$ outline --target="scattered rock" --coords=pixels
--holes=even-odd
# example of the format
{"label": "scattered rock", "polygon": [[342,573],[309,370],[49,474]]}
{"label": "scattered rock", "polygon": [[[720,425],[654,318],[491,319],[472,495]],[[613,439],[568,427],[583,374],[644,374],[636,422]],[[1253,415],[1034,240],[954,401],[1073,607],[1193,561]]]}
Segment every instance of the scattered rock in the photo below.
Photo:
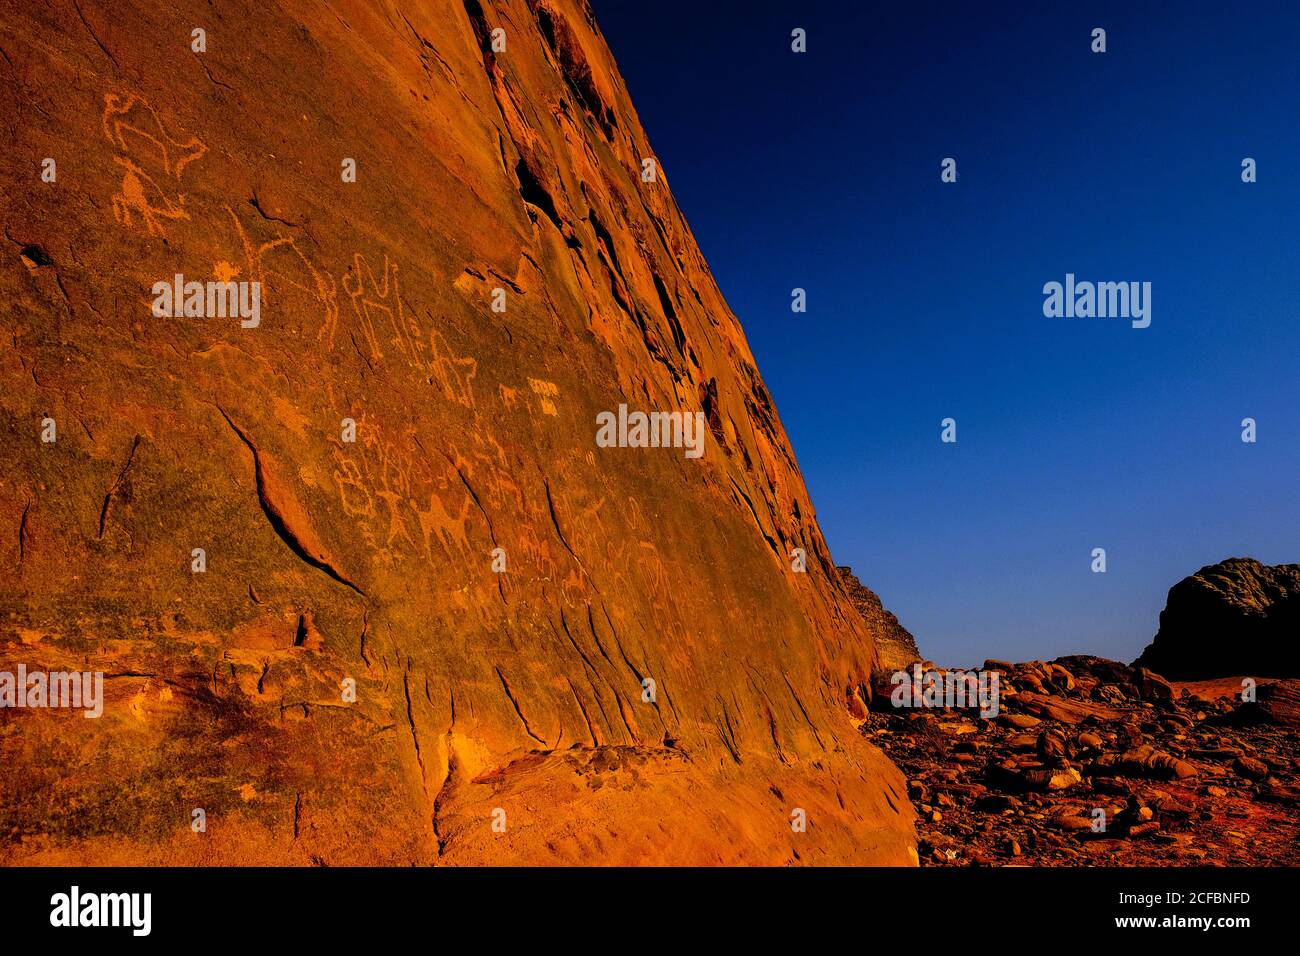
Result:
{"label": "scattered rock", "polygon": [[1101,755],[1089,766],[1089,773],[1101,776],[1119,775],[1158,779],[1182,779],[1196,775],[1198,771],[1194,764],[1158,750],[1147,743],[1119,754],[1111,753]]}
{"label": "scattered rock", "polygon": [[[1249,720],[1228,721],[1243,705],[1204,681],[1195,693],[1154,673],[1098,658],[1071,657],[1056,662],[1072,676],[1072,684],[1048,664],[993,662],[1006,685],[1019,684],[1024,692],[1004,701],[996,721],[936,709],[933,724],[973,724],[966,734],[922,735],[894,732],[913,725],[914,717],[885,712],[872,714],[875,737],[911,776],[911,793],[922,813],[921,832],[925,838],[946,836],[953,854],[922,855],[924,865],[962,866],[977,865],[1178,865],[1296,863],[1300,860],[1300,736],[1256,712]],[[1287,695],[1268,689],[1297,681],[1261,684],[1261,700],[1286,701]],[[1248,841],[1255,856],[1247,862],[1238,848]],[[1245,838],[1227,837],[1228,826]]]}
{"label": "scattered rock", "polygon": [[1248,756],[1238,756],[1233,763],[1233,769],[1239,774],[1254,780],[1262,780],[1269,776],[1269,766],[1262,761]]}

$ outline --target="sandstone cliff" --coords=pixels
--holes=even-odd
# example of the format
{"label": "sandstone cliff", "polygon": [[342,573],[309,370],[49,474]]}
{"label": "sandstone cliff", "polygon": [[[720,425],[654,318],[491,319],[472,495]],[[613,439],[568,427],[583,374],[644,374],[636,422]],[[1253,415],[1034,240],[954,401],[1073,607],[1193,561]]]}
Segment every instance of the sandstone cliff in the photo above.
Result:
{"label": "sandstone cliff", "polygon": [[1161,612],[1158,633],[1135,663],[1177,681],[1230,676],[1300,677],[1300,564],[1266,566],[1250,558],[1232,558],[1204,568],[1170,588],[1165,609]]}
{"label": "sandstone cliff", "polygon": [[[0,670],[104,671],[104,716],[49,709],[0,710],[0,856],[8,863],[914,863],[912,815],[900,772],[855,731],[878,637],[845,597],[770,394],[670,192],[590,9],[575,0],[286,1],[277,5],[4,0],[0,23],[5,251],[0,267],[5,339],[1,353]],[[701,459],[672,448],[596,447],[596,415],[619,408],[702,412],[708,429]],[[155,283],[259,282],[260,320],[154,316]],[[790,552],[802,548],[808,571],[792,572]]]}

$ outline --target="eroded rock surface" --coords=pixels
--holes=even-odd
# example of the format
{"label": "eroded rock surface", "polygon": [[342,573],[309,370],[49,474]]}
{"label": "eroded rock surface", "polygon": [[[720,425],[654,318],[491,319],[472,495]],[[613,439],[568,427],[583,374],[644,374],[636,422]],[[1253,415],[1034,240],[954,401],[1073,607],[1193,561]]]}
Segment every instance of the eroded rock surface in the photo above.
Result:
{"label": "eroded rock surface", "polygon": [[891,672],[903,669],[921,659],[914,637],[883,604],[878,596],[862,584],[849,567],[839,566],[838,570],[848,595],[874,635],[879,660],[878,672]]}
{"label": "eroded rock surface", "polygon": [[[912,811],[898,770],[855,730],[880,633],[855,610],[839,581],[771,396],[668,188],[669,170],[642,181],[653,152],[589,8],[572,0],[208,4],[62,1],[2,5],[3,193],[0,525],[1,669],[104,671],[103,717],[47,708],[0,711],[0,858],[9,863],[914,863]],[[706,449],[596,447],[595,416],[620,407],[704,414]],[[261,283],[261,321],[152,315],[155,283],[185,280]],[[807,552],[807,573],[790,570],[794,548]],[[206,51],[192,51],[194,28],[206,30]]]}
{"label": "eroded rock surface", "polygon": [[1268,566],[1249,558],[1234,558],[1203,568],[1171,588],[1165,609],[1161,613],[1158,633],[1136,662],[1177,681],[1243,675],[1262,677],[1300,677],[1300,564]]}

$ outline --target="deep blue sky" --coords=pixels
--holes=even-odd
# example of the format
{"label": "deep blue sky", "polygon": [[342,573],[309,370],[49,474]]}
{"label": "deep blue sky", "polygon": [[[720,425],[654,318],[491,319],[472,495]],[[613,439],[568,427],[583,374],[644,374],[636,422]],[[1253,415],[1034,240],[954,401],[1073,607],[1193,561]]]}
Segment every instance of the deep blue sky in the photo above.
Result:
{"label": "deep blue sky", "polygon": [[[977,663],[988,656],[1024,659],[1084,651],[1129,660],[1152,638],[1168,588],[1203,565],[1245,554],[1269,563],[1300,561],[1300,305],[1300,14],[1294,4],[792,4],[596,1],[594,6],[662,167],[729,303],[740,319],[791,438],[836,562],[851,565],[917,637],[923,652],[944,663]],[[1152,327],[1135,331],[1126,320],[1044,318],[1042,286],[1071,270],[1081,279],[1152,282]],[[958,420],[958,444],[940,444],[940,419]],[[807,288],[809,312],[791,314],[790,289]],[[1242,444],[1240,420],[1258,420],[1259,443]],[[957,159],[958,183],[940,183],[940,160]],[[1089,52],[1094,26],[1107,28],[1108,53]],[[790,30],[808,30],[808,53],[790,52]],[[1259,182],[1241,183],[1241,159],[1257,159]],[[1108,573],[1089,571],[1094,546],[1108,551]]]}

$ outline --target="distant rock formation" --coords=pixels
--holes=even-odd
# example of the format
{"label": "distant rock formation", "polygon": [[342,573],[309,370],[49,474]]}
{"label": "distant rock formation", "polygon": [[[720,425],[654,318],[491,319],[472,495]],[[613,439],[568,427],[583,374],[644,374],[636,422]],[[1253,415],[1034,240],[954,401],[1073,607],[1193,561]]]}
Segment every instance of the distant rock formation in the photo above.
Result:
{"label": "distant rock formation", "polygon": [[878,657],[877,672],[900,670],[921,659],[915,640],[911,633],[901,625],[896,616],[885,608],[879,597],[861,583],[848,566],[838,566],[837,570],[850,599],[868,625],[875,638]]}
{"label": "distant rock formation", "polygon": [[1166,607],[1161,613],[1158,633],[1133,665],[1145,667],[1172,680],[1194,680],[1228,676],[1300,677],[1300,564],[1266,566],[1251,558],[1233,558],[1203,568],[1169,590]]}
{"label": "distant rock formation", "polygon": [[[786,434],[739,323],[710,274],[586,0],[450,0],[222,5],[84,0],[78,4],[2,3],[0,190],[8,197],[0,285],[6,323],[0,382],[0,672],[103,672],[103,716],[92,720],[44,707],[0,710],[0,862],[15,864],[915,864],[913,817],[901,772],[855,729],[876,643],[843,591]],[[260,290],[255,322],[204,307],[227,281]],[[180,273],[199,290],[183,317],[149,302]],[[641,418],[612,448],[596,440],[600,415]],[[212,26],[205,53],[191,54],[192,24]],[[38,181],[43,157],[57,157],[58,183]]]}

